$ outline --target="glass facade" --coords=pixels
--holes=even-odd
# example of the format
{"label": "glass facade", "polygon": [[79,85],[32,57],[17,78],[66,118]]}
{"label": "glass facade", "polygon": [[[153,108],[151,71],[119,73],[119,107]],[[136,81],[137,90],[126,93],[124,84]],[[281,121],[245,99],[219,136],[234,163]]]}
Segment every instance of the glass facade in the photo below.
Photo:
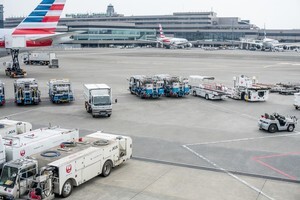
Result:
{"label": "glass facade", "polygon": [[75,40],[115,40],[151,40],[156,39],[156,32],[155,30],[137,29],[124,29],[118,28],[120,29],[114,28],[89,28],[86,33],[83,33],[74,37]]}

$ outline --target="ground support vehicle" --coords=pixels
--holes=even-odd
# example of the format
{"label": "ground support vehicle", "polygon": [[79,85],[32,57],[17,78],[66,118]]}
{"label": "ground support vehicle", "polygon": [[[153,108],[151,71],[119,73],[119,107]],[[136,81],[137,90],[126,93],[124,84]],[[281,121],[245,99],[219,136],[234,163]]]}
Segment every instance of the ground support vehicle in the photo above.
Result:
{"label": "ground support vehicle", "polygon": [[59,67],[59,63],[55,53],[41,52],[27,52],[23,54],[23,63],[27,65],[48,65],[50,69],[51,68],[54,67],[58,68]]}
{"label": "ground support vehicle", "polygon": [[32,78],[26,78],[22,79],[19,79],[14,82],[15,102],[18,105],[28,105],[39,104],[41,100],[40,97],[40,92],[38,88],[38,84],[36,80]]}
{"label": "ground support vehicle", "polygon": [[5,93],[4,82],[3,84],[0,80],[0,106],[3,106],[5,103]]}
{"label": "ground support vehicle", "polygon": [[300,107],[300,93],[295,93],[294,96],[295,97],[294,102],[295,109],[297,109],[297,111]]}
{"label": "ground support vehicle", "polygon": [[12,58],[12,62],[5,62],[4,65],[6,67],[5,72],[7,77],[8,76],[12,78],[22,78],[26,76],[28,74],[24,70],[20,68],[19,57],[19,49],[10,49],[10,51]]}
{"label": "ground support vehicle", "polygon": [[216,78],[209,76],[203,76],[195,75],[191,75],[189,78],[189,82],[191,90],[190,91],[193,96],[198,96],[203,97],[207,100],[222,100],[227,98],[226,88],[224,85],[213,82],[213,80]]}
{"label": "ground support vehicle", "polygon": [[28,132],[32,130],[32,124],[31,124],[27,122],[16,121],[7,119],[3,119],[1,120],[0,121],[0,136],[4,137],[7,136],[11,136],[18,135],[23,133]]}
{"label": "ground support vehicle", "polygon": [[266,113],[266,114],[261,116],[258,122],[258,125],[260,130],[266,130],[270,132],[270,133],[274,133],[278,131],[286,131],[293,132],[297,123],[297,118],[294,116],[284,116],[280,115],[277,113],[270,115]]}
{"label": "ground support vehicle", "polygon": [[49,94],[50,100],[54,103],[61,103],[70,102],[74,100],[74,98],[70,81],[66,79],[60,80],[53,79],[48,82],[49,90]]}
{"label": "ground support vehicle", "polygon": [[275,86],[271,88],[270,92],[274,92],[275,94],[275,92],[283,95],[292,95],[296,93],[300,92],[300,83],[278,83],[274,85]]}
{"label": "ground support vehicle", "polygon": [[1,141],[0,148],[0,166],[2,167],[4,163],[9,161],[14,160],[21,158],[25,158],[26,156],[30,156],[33,154],[41,152],[45,150],[61,144],[63,142],[71,142],[79,138],[79,131],[76,129],[70,130],[72,129],[64,129],[57,127],[51,127],[49,128],[44,128],[31,131],[22,134],[16,135],[11,135],[3,137]]}
{"label": "ground support vehicle", "polygon": [[0,196],[8,198],[47,199],[53,199],[55,194],[64,197],[70,196],[75,186],[79,186],[97,176],[101,175],[105,177],[109,176],[113,168],[118,166],[132,157],[132,140],[128,137],[108,134],[97,132],[67,147],[62,146],[49,149],[41,154],[32,155],[31,158],[20,159],[6,163],[2,171],[0,179]]}
{"label": "ground support vehicle", "polygon": [[190,89],[188,83],[188,79],[186,78],[181,78],[177,76],[171,76],[167,74],[160,74],[154,76],[154,79],[161,80],[163,80],[163,86],[164,92],[166,97],[182,97],[186,95],[189,95]]}
{"label": "ground support vehicle", "polygon": [[85,83],[84,88],[85,108],[87,112],[92,114],[93,117],[100,116],[105,116],[110,117],[112,114],[112,88],[105,84],[86,84]]}
{"label": "ground support vehicle", "polygon": [[270,86],[269,85],[257,83],[255,77],[252,79],[244,75],[241,75],[241,76],[233,78],[234,82],[234,87],[228,89],[229,97],[235,99],[239,100],[243,100],[251,102],[256,102],[265,101],[268,99],[269,95]]}
{"label": "ground support vehicle", "polygon": [[136,95],[143,99],[145,98],[149,98],[156,99],[164,95],[163,82],[164,81],[141,75],[133,75],[129,80],[129,89],[131,93]]}

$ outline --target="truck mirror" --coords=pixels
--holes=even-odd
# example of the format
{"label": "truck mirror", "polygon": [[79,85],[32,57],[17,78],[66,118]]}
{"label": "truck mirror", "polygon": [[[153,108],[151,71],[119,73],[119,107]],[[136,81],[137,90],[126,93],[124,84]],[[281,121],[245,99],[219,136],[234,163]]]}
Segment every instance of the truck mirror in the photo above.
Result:
{"label": "truck mirror", "polygon": [[119,100],[115,99],[115,103],[117,103],[117,101]]}

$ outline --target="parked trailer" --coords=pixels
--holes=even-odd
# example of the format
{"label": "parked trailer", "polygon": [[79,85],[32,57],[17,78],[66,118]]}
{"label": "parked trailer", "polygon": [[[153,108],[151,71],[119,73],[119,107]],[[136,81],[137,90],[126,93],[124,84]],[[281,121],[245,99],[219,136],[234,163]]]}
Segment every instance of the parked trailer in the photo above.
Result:
{"label": "parked trailer", "polygon": [[297,111],[300,107],[300,93],[295,93],[294,96],[295,97],[294,102],[294,106],[296,110],[297,108]]}
{"label": "parked trailer", "polygon": [[40,96],[40,92],[38,88],[38,84],[36,80],[32,78],[22,78],[24,79],[19,79],[14,82],[15,101],[16,104],[19,105],[40,104],[38,103],[41,101]]}
{"label": "parked trailer", "polygon": [[133,93],[141,98],[151,98],[155,99],[160,97],[165,94],[164,93],[163,84],[163,80],[160,80],[149,77],[142,75],[133,75],[129,80],[129,89],[132,95]]}
{"label": "parked trailer", "polygon": [[32,124],[31,124],[28,122],[16,121],[7,119],[3,119],[1,120],[0,121],[0,136],[4,137],[7,136],[12,136],[22,134],[26,132],[28,132],[32,130]]}
{"label": "parked trailer", "polygon": [[252,79],[244,75],[240,75],[239,77],[235,77],[233,78],[234,82],[234,87],[228,89],[229,97],[234,98],[232,99],[243,100],[253,102],[265,101],[268,99],[269,95],[269,90],[271,89],[268,85],[262,84],[257,83],[257,81],[255,77]]}
{"label": "parked trailer", "polygon": [[87,112],[92,114],[93,117],[99,116],[103,115],[109,117],[112,115],[112,88],[105,84],[86,84],[84,85],[84,89],[85,107]]}
{"label": "parked trailer", "polygon": [[278,83],[276,84],[271,88],[270,92],[274,92],[275,94],[275,92],[283,95],[292,95],[296,93],[300,92],[300,83]]}
{"label": "parked trailer", "polygon": [[27,52],[23,54],[23,63],[27,65],[47,65],[51,68],[52,67],[59,67],[58,60],[55,53],[43,52]]}
{"label": "parked trailer", "polygon": [[207,76],[191,75],[189,78],[189,82],[191,89],[191,94],[194,96],[198,96],[203,97],[207,100],[222,100],[226,99],[227,95],[226,90],[227,89],[224,85],[213,82],[215,78],[211,76]]}
{"label": "parked trailer", "polygon": [[188,79],[186,78],[181,78],[177,76],[171,76],[168,74],[159,74],[154,76],[154,78],[158,80],[163,80],[164,84],[163,85],[164,92],[166,97],[182,97],[186,95],[189,95],[190,89],[188,83]]}
{"label": "parked trailer", "polygon": [[3,84],[0,80],[0,106],[3,106],[4,105],[6,101],[5,100],[5,93],[4,82]]}
{"label": "parked trailer", "polygon": [[49,128],[43,128],[27,132],[19,135],[11,136],[6,136],[0,141],[3,141],[0,146],[0,166],[2,167],[4,163],[9,161],[27,157],[53,147],[61,144],[62,142],[73,141],[79,138],[79,131],[76,129],[73,130],[69,129],[64,129],[57,127],[51,127]]}
{"label": "parked trailer", "polygon": [[67,79],[59,80],[53,79],[48,82],[49,90],[49,94],[50,100],[54,103],[59,103],[70,102],[74,100],[73,92],[72,91],[71,82]]}
{"label": "parked trailer", "polygon": [[31,158],[20,159],[6,163],[3,169],[0,179],[0,195],[5,198],[49,199],[54,199],[54,195],[60,195],[63,197],[67,197],[71,195],[73,188],[87,182],[97,176],[101,175],[105,177],[109,176],[113,168],[118,166],[132,157],[132,141],[130,137],[120,136],[98,132],[87,137],[80,141],[63,149],[52,148],[41,154],[32,155]]}

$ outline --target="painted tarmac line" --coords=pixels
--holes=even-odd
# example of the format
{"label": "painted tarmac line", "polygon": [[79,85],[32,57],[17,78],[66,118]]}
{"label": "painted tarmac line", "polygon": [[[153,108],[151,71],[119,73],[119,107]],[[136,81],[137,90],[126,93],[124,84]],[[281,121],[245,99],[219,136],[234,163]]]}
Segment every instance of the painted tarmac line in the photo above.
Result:
{"label": "painted tarmac line", "polygon": [[300,135],[300,132],[296,132],[292,134],[285,134],[269,136],[261,137],[245,138],[236,139],[230,140],[217,141],[209,142],[198,143],[186,144],[186,146],[190,146],[203,145],[218,144],[225,143],[237,142],[244,141],[256,140],[272,138],[287,137],[297,136]]}
{"label": "painted tarmac line", "polygon": [[265,193],[261,190],[257,188],[241,178],[233,174],[224,168],[221,167],[207,158],[202,155],[201,155],[190,148],[186,145],[183,145],[183,147],[195,155],[199,158],[205,161],[216,168],[225,173],[229,176],[235,179],[245,185],[251,189],[255,191],[259,194],[264,196],[265,197],[270,200],[276,200]]}
{"label": "painted tarmac line", "polygon": [[35,108],[33,109],[32,109],[20,112],[8,115],[4,116],[0,116],[0,118],[3,118],[10,117],[22,114],[37,110],[40,108]]}
{"label": "painted tarmac line", "polygon": [[267,164],[267,163],[262,161],[258,159],[251,159],[258,163],[278,173],[281,175],[286,177],[291,180],[297,180],[297,178],[282,171],[276,168],[271,165]]}

